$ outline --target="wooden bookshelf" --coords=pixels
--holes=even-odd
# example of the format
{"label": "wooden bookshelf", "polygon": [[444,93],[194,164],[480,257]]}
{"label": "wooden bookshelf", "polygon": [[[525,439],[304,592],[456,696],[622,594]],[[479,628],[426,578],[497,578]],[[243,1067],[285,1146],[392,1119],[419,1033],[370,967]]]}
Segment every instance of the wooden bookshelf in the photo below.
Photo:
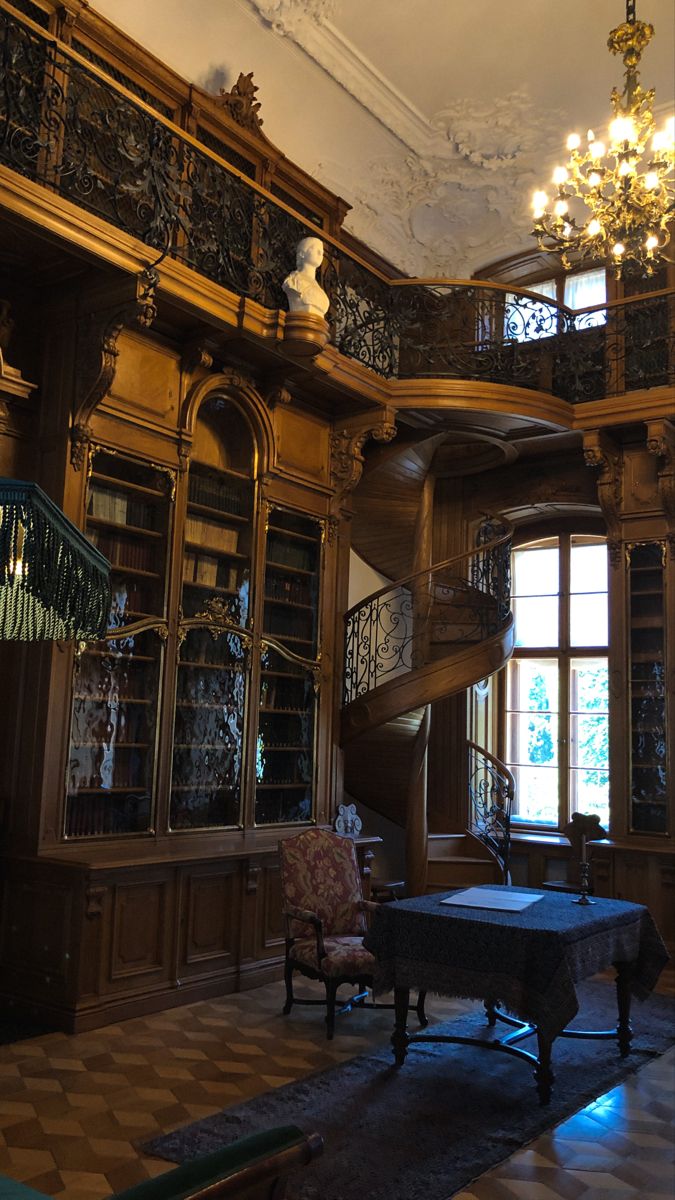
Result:
{"label": "wooden bookshelf", "polygon": [[69,839],[146,833],[152,826],[156,743],[162,661],[162,642],[150,631],[126,639],[124,629],[141,615],[164,619],[170,511],[170,494],[157,485],[157,469],[121,455],[100,451],[95,454],[87,493],[85,533],[111,561],[112,603],[109,625],[120,629],[117,640],[88,646],[75,666],[64,834]]}

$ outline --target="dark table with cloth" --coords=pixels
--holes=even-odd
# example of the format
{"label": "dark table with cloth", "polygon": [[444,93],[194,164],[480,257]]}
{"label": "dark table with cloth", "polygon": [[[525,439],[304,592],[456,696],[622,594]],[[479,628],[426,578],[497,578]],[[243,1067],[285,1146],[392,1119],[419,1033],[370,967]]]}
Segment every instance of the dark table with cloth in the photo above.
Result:
{"label": "dark table with cloth", "polygon": [[[441,904],[446,893],[417,897],[378,907],[364,943],[377,960],[374,981],[375,994],[394,989],[397,1008],[397,1022],[392,1040],[398,1065],[404,1061],[408,1043],[433,1039],[433,1034],[408,1036],[402,1006],[410,989],[428,990],[445,996],[484,1000],[492,1024],[497,1003],[538,1035],[539,1057],[514,1049],[514,1041],[529,1035],[523,1032],[502,1039],[503,1047],[535,1062],[535,1074],[542,1103],[550,1096],[550,1048],[579,1010],[574,983],[612,965],[616,966],[619,1021],[617,1032],[622,1055],[628,1053],[630,1042],[630,997],[647,998],[669,957],[649,910],[642,905],[597,897],[587,906],[576,904],[570,894],[547,892],[521,913]],[[534,889],[517,888],[518,893],[540,895]]]}

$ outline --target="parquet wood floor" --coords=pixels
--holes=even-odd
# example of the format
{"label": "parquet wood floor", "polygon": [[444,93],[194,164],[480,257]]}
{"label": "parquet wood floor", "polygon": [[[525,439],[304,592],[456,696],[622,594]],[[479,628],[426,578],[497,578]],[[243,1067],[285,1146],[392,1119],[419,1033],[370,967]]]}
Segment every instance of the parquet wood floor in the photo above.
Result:
{"label": "parquet wood floor", "polygon": [[[392,1012],[357,1012],[340,1018],[334,1042],[325,1042],[322,1009],[296,1007],[288,1018],[281,1016],[283,985],[276,983],[252,991],[191,1005],[74,1036],[52,1033],[0,1048],[0,1171],[57,1198],[96,1200],[170,1168],[172,1164],[143,1155],[136,1146],[145,1139],[350,1058],[389,1040]],[[666,1141],[675,1110],[675,1051],[659,1059],[559,1127],[547,1133],[457,1196],[458,1200],[646,1200],[674,1196],[672,1140]],[[461,1011],[464,1003],[430,998],[429,1011],[440,1020]],[[659,990],[675,992],[675,974],[671,972]]]}

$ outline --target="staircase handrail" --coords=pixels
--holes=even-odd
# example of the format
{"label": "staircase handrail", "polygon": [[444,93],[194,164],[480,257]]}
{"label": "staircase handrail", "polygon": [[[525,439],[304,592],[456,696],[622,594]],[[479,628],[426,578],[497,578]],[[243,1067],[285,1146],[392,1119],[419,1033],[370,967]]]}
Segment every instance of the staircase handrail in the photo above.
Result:
{"label": "staircase handrail", "polygon": [[[510,843],[512,808],[515,797],[516,781],[511,771],[499,758],[469,738],[467,745],[469,756],[469,774],[468,779],[470,828],[490,849],[499,862],[505,883],[509,881],[510,861]],[[472,758],[485,760],[491,775],[487,796],[486,789],[477,788],[474,781],[476,769],[472,769]]]}
{"label": "staircase handrail", "polygon": [[514,527],[507,519],[500,518],[500,522],[505,531],[502,535],[490,541],[462,552],[447,559],[420,570],[398,580],[389,583],[367,595],[350,608],[344,615],[345,626],[351,617],[361,608],[370,604],[381,596],[394,589],[407,587],[413,581],[432,572],[439,572],[463,560],[468,560],[480,553],[494,551],[513,538]]}
{"label": "staircase handrail", "polygon": [[[481,544],[384,586],[364,597],[345,614],[345,647],[344,704],[350,703],[396,675],[407,674],[428,662],[429,641],[456,646],[464,642],[480,642],[501,631],[510,618],[510,551],[513,529],[512,524],[500,518],[497,523],[490,518],[481,528]],[[483,596],[486,604],[476,604],[476,596]],[[436,636],[430,639],[432,627]]]}

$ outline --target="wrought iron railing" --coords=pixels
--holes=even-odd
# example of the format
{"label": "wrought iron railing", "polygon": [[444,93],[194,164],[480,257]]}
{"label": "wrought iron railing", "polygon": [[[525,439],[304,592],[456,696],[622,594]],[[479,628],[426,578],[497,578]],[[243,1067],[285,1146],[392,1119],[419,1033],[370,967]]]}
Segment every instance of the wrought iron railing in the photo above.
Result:
{"label": "wrought iron railing", "polygon": [[472,741],[468,741],[468,757],[469,827],[491,850],[501,865],[505,882],[509,881],[511,816],[515,793],[515,780],[508,768],[497,758]]}
{"label": "wrought iron railing", "polygon": [[470,645],[476,645],[505,629],[510,621],[510,577],[511,527],[491,521],[479,538],[479,546],[377,591],[363,599],[346,613],[344,700],[346,705],[399,675],[410,673]]}
{"label": "wrought iron railing", "polygon": [[152,250],[155,264],[169,255],[215,283],[272,309],[285,306],[281,283],[293,265],[297,240],[309,234],[322,237],[326,249],[321,281],[329,295],[332,342],[340,353],[387,379],[439,377],[486,381],[539,390],[574,402],[672,382],[675,375],[675,291],[666,291],[577,313],[535,295],[477,281],[390,280],[180,128],[138,96],[134,96],[106,72],[0,5],[0,162],[135,237]]}

